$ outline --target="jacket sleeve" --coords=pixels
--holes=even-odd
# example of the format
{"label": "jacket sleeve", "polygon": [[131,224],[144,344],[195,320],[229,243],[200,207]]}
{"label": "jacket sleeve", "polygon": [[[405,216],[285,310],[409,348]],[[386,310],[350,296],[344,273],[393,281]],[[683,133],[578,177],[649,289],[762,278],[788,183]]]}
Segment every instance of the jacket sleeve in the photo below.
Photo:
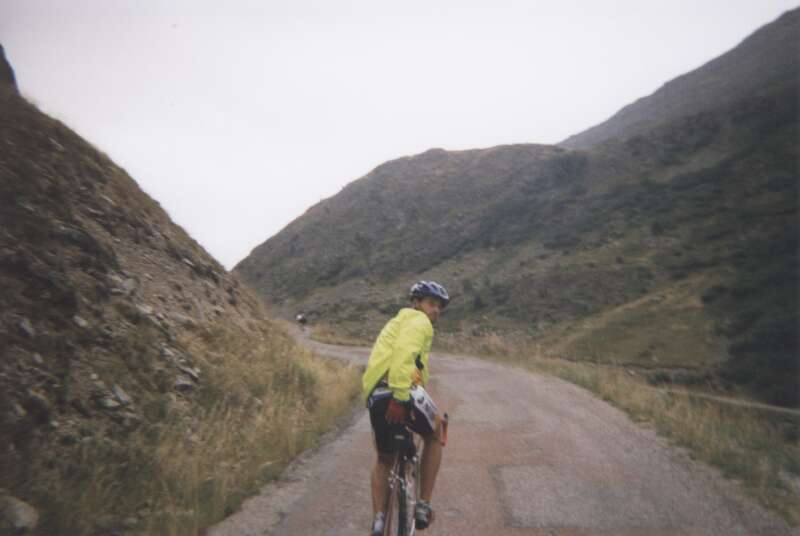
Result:
{"label": "jacket sleeve", "polygon": [[428,344],[432,337],[432,328],[429,322],[413,321],[405,325],[398,334],[390,362],[388,382],[394,398],[399,401],[407,401],[410,397],[410,388],[412,384],[412,375],[417,357],[426,351]]}

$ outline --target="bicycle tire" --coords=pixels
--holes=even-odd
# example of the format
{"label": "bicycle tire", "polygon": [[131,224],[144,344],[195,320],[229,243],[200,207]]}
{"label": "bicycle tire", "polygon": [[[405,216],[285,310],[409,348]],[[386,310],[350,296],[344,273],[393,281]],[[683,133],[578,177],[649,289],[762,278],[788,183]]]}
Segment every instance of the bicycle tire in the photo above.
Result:
{"label": "bicycle tire", "polygon": [[396,455],[389,477],[389,491],[385,505],[386,521],[384,528],[384,536],[393,536],[393,532],[398,536],[415,536],[416,530],[415,509],[420,490],[421,463],[418,443],[411,442],[410,436],[409,441]]}
{"label": "bicycle tire", "polygon": [[406,460],[404,475],[404,496],[405,510],[404,515],[406,532],[404,536],[415,536],[416,532],[416,524],[415,513],[417,500],[419,496],[420,486],[420,461],[419,456],[415,455],[411,458]]}
{"label": "bicycle tire", "polygon": [[397,527],[397,536],[409,536],[408,509],[408,491],[406,469],[406,461],[405,456],[401,456],[398,465],[398,470],[397,474],[399,483],[397,495],[397,516],[398,520]]}
{"label": "bicycle tire", "polygon": [[401,493],[400,481],[398,476],[400,457],[398,453],[390,471],[389,484],[389,493],[387,494],[384,511],[385,513],[385,522],[383,536],[393,536],[393,529],[399,526],[398,506],[399,502],[398,497]]}

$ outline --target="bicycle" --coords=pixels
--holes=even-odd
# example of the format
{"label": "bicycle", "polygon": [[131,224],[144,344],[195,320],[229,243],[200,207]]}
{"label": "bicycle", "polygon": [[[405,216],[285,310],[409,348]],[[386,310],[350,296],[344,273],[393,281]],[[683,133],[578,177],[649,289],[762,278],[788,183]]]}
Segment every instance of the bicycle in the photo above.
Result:
{"label": "bicycle", "polygon": [[[395,527],[397,536],[414,536],[416,532],[415,507],[420,494],[421,460],[419,454],[421,439],[406,427],[398,434],[394,438],[398,446],[389,477],[389,491],[384,508],[386,515],[383,536],[391,536]],[[446,412],[442,418],[443,436],[443,443],[446,442],[446,433],[448,421],[448,416]]]}
{"label": "bicycle", "polygon": [[418,453],[420,440],[414,438],[412,432],[405,427],[402,433],[394,437],[398,444],[398,449],[389,476],[389,491],[384,510],[386,517],[383,536],[391,536],[395,527],[397,536],[413,536],[416,531],[414,511],[419,494],[421,469],[420,458]]}

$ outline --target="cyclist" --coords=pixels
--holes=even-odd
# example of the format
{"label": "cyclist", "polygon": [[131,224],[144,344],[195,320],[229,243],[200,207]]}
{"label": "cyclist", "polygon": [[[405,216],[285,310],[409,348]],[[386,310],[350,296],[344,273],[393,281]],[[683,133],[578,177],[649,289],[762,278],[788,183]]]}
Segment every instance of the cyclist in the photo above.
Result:
{"label": "cyclist", "polygon": [[371,475],[371,484],[373,507],[373,535],[382,535],[385,521],[384,507],[388,493],[388,480],[394,456],[393,438],[397,430],[407,426],[422,436],[424,443],[422,462],[420,499],[415,508],[416,527],[425,529],[433,519],[430,502],[442,455],[441,432],[441,419],[436,419],[433,426],[413,404],[410,392],[413,384],[427,385],[429,377],[428,359],[433,336],[433,325],[450,300],[448,293],[442,285],[432,281],[420,281],[412,286],[409,293],[411,307],[402,308],[382,329],[373,347],[362,381],[362,395],[367,405],[374,434],[377,459]]}

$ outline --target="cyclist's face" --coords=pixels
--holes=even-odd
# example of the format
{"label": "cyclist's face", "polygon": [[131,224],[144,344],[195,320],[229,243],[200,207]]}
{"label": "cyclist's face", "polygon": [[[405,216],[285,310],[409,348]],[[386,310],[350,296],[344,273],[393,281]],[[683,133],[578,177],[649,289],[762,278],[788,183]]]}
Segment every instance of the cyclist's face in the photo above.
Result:
{"label": "cyclist's face", "polygon": [[442,302],[437,299],[429,297],[425,297],[417,302],[417,308],[427,315],[432,323],[435,323],[442,311],[443,307]]}

